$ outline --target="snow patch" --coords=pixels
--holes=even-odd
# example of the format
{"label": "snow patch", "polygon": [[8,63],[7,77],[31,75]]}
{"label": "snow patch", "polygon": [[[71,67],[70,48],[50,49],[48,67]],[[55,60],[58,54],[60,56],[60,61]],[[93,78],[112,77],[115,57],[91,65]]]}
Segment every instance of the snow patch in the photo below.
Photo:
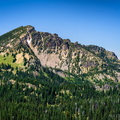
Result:
{"label": "snow patch", "polygon": [[27,43],[30,44],[32,40],[33,39],[27,39]]}

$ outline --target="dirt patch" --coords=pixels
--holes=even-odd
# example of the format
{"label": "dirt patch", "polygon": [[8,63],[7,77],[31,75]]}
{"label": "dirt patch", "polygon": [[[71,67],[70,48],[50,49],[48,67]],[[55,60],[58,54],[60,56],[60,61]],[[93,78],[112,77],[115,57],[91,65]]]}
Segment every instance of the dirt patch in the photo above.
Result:
{"label": "dirt patch", "polygon": [[29,54],[25,54],[25,57],[28,61],[30,58]]}
{"label": "dirt patch", "polygon": [[1,52],[0,55],[2,55],[2,56],[6,54],[6,52]]}
{"label": "dirt patch", "polygon": [[23,62],[23,53],[19,53],[21,54],[17,54],[16,57],[16,63],[19,64]]}
{"label": "dirt patch", "polygon": [[13,84],[15,84],[16,81],[11,79],[11,80],[8,81],[11,82]]}
{"label": "dirt patch", "polygon": [[25,37],[26,34],[22,34],[20,37],[21,40],[24,36]]}
{"label": "dirt patch", "polygon": [[9,44],[8,44],[7,47],[11,47],[12,49],[13,45]]}

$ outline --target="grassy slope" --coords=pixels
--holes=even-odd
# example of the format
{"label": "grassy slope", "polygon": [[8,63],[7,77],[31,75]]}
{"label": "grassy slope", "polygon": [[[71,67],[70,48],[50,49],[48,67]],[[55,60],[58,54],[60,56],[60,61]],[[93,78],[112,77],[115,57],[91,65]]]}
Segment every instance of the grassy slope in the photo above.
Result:
{"label": "grassy slope", "polygon": [[13,58],[14,60],[13,56],[9,55],[8,56],[4,56],[0,55],[0,65],[1,63],[5,64],[9,64],[14,68],[18,67],[22,67],[23,65],[23,63],[18,64],[14,62],[13,64]]}

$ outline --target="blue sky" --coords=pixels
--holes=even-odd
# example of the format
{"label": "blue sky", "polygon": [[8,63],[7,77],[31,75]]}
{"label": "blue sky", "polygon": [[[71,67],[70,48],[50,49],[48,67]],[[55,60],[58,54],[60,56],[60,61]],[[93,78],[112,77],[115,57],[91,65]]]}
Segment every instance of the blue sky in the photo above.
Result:
{"label": "blue sky", "polygon": [[69,38],[72,42],[76,42],[77,41],[82,44],[87,45],[97,45],[103,47],[108,50],[111,51],[115,52],[120,59],[120,1],[118,0],[0,0],[0,35],[1,35],[11,30],[20,26],[30,25],[34,26],[37,31],[41,31],[45,32],[56,33],[61,37],[65,39],[65,38]]}

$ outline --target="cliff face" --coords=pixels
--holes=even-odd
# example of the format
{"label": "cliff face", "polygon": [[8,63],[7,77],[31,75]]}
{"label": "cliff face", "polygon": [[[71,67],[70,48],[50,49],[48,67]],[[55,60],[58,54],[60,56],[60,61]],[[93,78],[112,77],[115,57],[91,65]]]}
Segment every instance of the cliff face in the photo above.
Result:
{"label": "cliff face", "polygon": [[81,74],[82,73],[86,73],[90,71],[95,68],[98,68],[99,72],[100,71],[105,68],[103,67],[108,65],[108,60],[109,62],[113,61],[117,61],[118,60],[116,55],[112,52],[107,51],[103,48],[96,46],[84,46],[77,43],[73,43],[68,39],[64,39],[60,38],[57,34],[52,34],[45,32],[39,32],[31,31],[33,32],[29,32],[29,35],[32,40],[31,43],[28,43],[29,47],[32,49],[35,54],[39,59],[42,65],[44,66],[61,69],[61,70],[70,72],[71,73]]}
{"label": "cliff face", "polygon": [[[1,42],[0,43],[1,47],[1,51],[5,51],[7,50],[9,51],[16,48],[17,52],[18,50],[20,45],[24,45],[24,50],[32,51],[30,52],[36,56],[31,58],[29,54],[29,59],[35,63],[34,59],[38,59],[42,66],[47,67],[53,68],[54,70],[58,69],[63,71],[63,72],[82,76],[83,75],[87,78],[85,79],[93,80],[97,79],[101,80],[106,78],[106,77],[115,81],[116,80],[120,81],[119,80],[119,65],[117,56],[112,52],[106,51],[104,48],[92,45],[88,46],[82,45],[77,43],[73,43],[68,39],[64,39],[60,38],[57,34],[51,34],[47,32],[39,32],[35,31],[34,27],[30,26],[24,26],[26,27],[21,27],[14,30],[0,37]],[[3,37],[4,38],[4,42],[2,42]]]}

